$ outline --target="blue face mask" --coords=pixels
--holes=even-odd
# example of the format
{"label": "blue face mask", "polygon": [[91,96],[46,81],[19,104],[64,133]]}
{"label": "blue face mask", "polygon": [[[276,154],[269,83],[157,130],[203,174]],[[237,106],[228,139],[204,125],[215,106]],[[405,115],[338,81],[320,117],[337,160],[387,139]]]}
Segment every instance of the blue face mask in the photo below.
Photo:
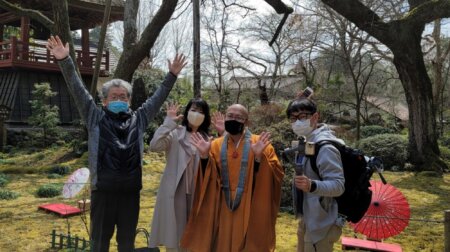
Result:
{"label": "blue face mask", "polygon": [[128,110],[128,103],[123,101],[112,101],[108,103],[107,108],[110,111],[117,114],[120,112],[127,112]]}

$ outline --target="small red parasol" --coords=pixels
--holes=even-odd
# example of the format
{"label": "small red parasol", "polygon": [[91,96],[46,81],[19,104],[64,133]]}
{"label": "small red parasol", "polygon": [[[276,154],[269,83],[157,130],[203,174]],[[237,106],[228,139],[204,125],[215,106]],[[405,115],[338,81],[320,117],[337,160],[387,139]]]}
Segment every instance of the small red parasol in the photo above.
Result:
{"label": "small red parasol", "polygon": [[383,184],[381,181],[371,181],[372,199],[371,204],[363,218],[358,223],[354,224],[350,223],[353,227],[355,232],[361,233],[367,236],[368,239],[379,240],[394,236],[400,233],[408,226],[410,215],[410,210],[408,202],[400,190],[389,184]]}

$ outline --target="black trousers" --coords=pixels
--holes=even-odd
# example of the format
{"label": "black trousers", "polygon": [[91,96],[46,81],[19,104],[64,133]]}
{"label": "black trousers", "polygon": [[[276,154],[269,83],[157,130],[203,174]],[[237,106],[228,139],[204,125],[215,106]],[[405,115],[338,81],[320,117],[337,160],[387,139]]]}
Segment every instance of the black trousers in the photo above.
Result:
{"label": "black trousers", "polygon": [[130,252],[134,251],[134,242],[136,229],[139,215],[140,193],[139,191],[133,192],[106,192],[92,191],[91,196],[91,210],[90,214],[91,222],[91,252],[109,252],[110,241],[114,232],[115,226],[117,226],[116,240],[118,244],[118,252]]}

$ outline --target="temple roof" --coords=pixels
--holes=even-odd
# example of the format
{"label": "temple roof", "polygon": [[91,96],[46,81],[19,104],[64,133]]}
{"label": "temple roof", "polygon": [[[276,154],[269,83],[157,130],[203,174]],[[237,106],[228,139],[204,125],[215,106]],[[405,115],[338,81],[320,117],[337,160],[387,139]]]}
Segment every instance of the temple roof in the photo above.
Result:
{"label": "temple roof", "polygon": [[[106,0],[68,0],[68,5],[71,30],[77,30],[83,28],[93,28],[101,24],[103,19]],[[31,9],[38,10],[51,19],[52,19],[52,13],[51,0],[7,0],[11,3],[19,4],[21,7]],[[123,20],[124,4],[124,0],[112,0],[112,5],[110,18],[110,22],[121,20]],[[14,19],[4,10],[0,8],[0,23],[16,26],[20,26],[19,18]]]}

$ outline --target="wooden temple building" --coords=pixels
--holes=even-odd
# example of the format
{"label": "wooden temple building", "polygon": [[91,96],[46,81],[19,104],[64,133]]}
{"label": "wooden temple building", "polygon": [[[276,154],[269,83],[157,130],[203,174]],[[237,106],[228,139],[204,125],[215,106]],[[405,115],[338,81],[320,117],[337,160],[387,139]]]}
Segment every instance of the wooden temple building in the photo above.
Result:
{"label": "wooden temple building", "polygon": [[[69,93],[60,70],[53,57],[44,46],[51,32],[38,22],[27,17],[19,16],[0,7],[0,129],[4,126],[9,127],[26,126],[28,118],[31,114],[30,100],[35,83],[49,82],[53,91],[57,92],[57,96],[51,98],[50,104],[59,106],[61,124],[69,125],[80,118]],[[68,0],[70,27],[71,31],[81,30],[81,45],[75,45],[77,62],[80,72],[85,83],[90,85],[94,71],[95,61],[97,51],[95,46],[90,45],[89,30],[101,25],[105,9],[105,0]],[[11,3],[18,4],[24,8],[37,10],[53,20],[52,13],[51,0],[7,0]],[[113,0],[110,21],[122,20],[124,8],[122,0]],[[101,64],[100,76],[108,77],[110,68],[110,59],[108,51],[104,51]],[[8,29],[16,30],[16,36],[7,36]]]}

